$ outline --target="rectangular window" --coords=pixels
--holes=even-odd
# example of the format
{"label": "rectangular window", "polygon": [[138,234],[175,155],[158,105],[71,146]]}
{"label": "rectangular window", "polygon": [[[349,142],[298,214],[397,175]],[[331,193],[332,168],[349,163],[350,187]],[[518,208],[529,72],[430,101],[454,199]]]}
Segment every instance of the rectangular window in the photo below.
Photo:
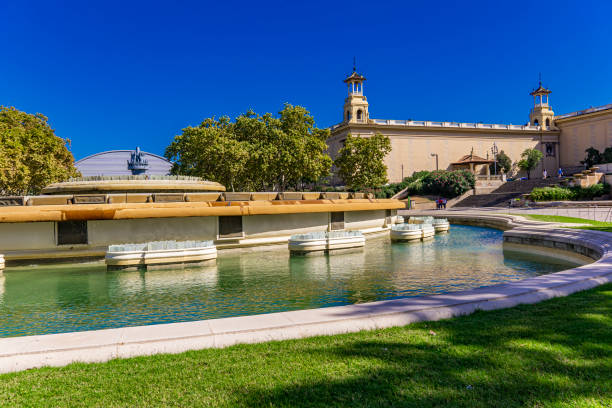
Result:
{"label": "rectangular window", "polygon": [[331,212],[331,230],[343,230],[344,228],[344,212]]}
{"label": "rectangular window", "polygon": [[88,244],[87,220],[78,220],[76,221],[63,221],[57,222],[57,245]]}
{"label": "rectangular window", "polygon": [[219,234],[219,238],[238,238],[243,236],[242,216],[219,216],[218,219]]}

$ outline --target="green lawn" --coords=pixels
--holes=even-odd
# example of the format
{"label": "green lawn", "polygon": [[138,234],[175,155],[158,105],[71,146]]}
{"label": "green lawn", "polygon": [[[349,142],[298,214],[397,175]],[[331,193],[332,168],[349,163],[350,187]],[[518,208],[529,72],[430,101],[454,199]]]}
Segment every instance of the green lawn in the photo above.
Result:
{"label": "green lawn", "polygon": [[572,217],[550,215],[526,214],[512,214],[515,215],[519,215],[529,219],[540,221],[551,222],[565,223],[588,224],[590,225],[586,226],[577,226],[571,228],[582,229],[594,230],[601,231],[612,232],[612,223],[608,222],[604,222],[587,219]]}
{"label": "green lawn", "polygon": [[0,376],[0,406],[65,407],[76,406],[125,407],[178,406],[391,407],[612,407],[612,283],[585,292],[536,304],[489,312],[478,312],[472,315],[443,321],[414,324],[404,327],[333,336],[196,351],[175,355],[161,355],[113,361],[101,364],[75,364],[62,368],[46,368]]}

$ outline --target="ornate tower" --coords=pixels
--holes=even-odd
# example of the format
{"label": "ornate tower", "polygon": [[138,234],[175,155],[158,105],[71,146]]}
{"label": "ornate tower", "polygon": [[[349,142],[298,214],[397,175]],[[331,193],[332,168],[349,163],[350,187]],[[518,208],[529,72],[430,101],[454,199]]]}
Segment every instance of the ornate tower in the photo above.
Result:
{"label": "ornate tower", "polygon": [[554,113],[549,105],[549,95],[551,91],[543,87],[540,79],[538,88],[529,93],[534,97],[534,105],[530,112],[530,124],[534,126],[541,126],[546,129],[553,126]]}
{"label": "ornate tower", "polygon": [[363,82],[367,79],[356,72],[356,68],[354,63],[352,74],[343,81],[348,85],[348,96],[345,100],[343,117],[345,122],[354,123],[367,123],[369,119],[368,104],[366,97],[363,94]]}

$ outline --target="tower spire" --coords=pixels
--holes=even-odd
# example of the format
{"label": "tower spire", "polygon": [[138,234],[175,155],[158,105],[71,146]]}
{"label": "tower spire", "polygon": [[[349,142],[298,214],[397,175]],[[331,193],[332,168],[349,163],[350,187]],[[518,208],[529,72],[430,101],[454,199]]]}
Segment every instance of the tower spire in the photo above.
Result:
{"label": "tower spire", "polygon": [[348,87],[348,96],[345,101],[343,118],[345,122],[349,122],[353,123],[358,122],[363,123],[367,123],[369,119],[368,108],[368,103],[363,92],[363,83],[366,79],[365,77],[357,73],[356,66],[356,59],[354,56],[353,61],[353,71],[344,81]]}
{"label": "tower spire", "polygon": [[538,88],[534,90],[529,94],[533,96],[534,104],[530,112],[530,124],[537,126],[541,126],[548,130],[552,125],[553,127],[554,113],[549,104],[549,96],[552,92],[542,86],[542,75],[539,71],[539,84]]}

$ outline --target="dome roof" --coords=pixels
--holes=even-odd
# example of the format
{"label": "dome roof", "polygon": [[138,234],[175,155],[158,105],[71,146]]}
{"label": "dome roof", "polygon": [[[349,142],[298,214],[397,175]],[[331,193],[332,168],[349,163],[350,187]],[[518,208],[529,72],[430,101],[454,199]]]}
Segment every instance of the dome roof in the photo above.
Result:
{"label": "dome roof", "polygon": [[84,177],[93,176],[111,176],[146,175],[168,175],[172,167],[172,162],[161,156],[155,154],[142,151],[138,147],[134,150],[114,150],[97,153],[86,157],[75,162],[77,168]]}

